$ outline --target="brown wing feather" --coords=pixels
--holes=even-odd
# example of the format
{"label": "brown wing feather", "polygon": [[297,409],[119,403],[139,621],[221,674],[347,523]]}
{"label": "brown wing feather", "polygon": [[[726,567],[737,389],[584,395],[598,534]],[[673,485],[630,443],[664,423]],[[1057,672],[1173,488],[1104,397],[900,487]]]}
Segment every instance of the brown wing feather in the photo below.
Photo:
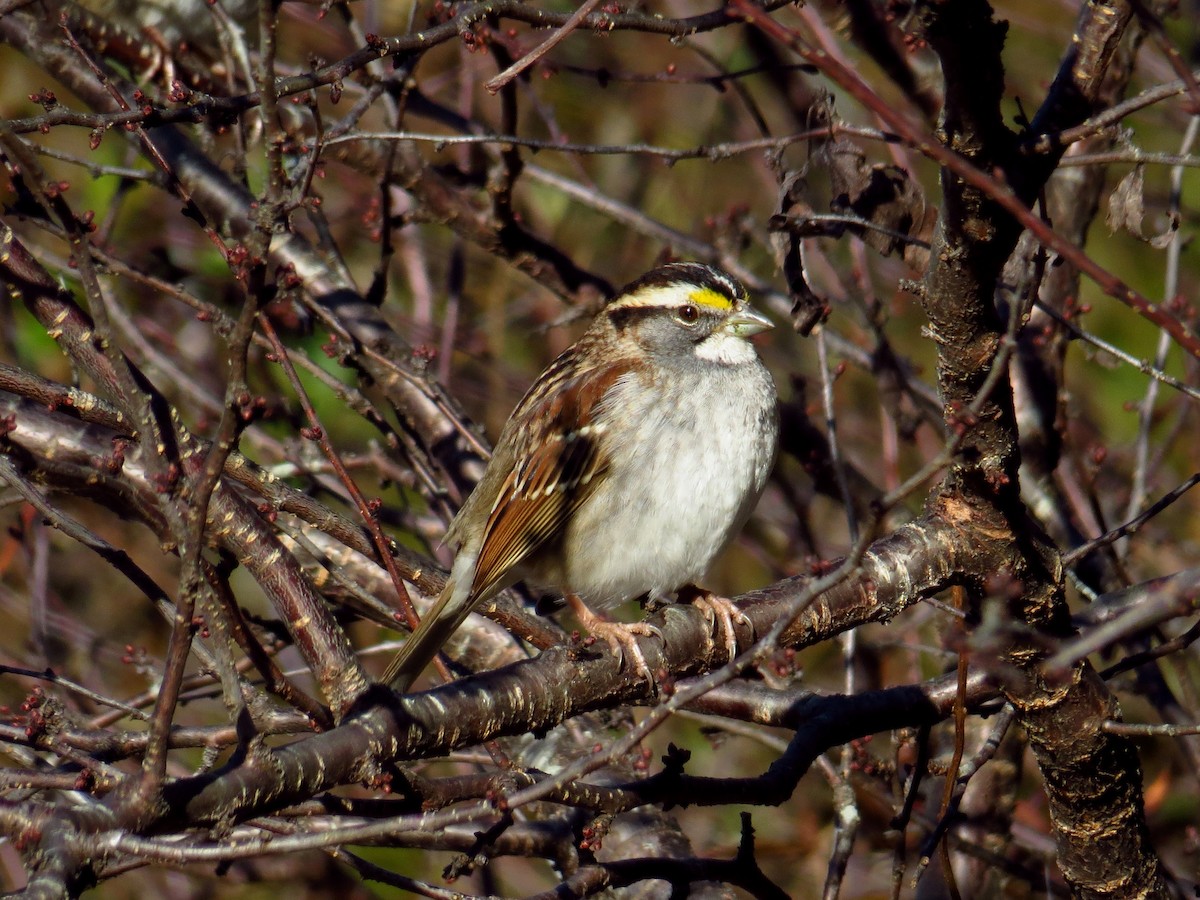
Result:
{"label": "brown wing feather", "polygon": [[575,371],[570,377],[553,379],[541,386],[551,388],[525,397],[509,424],[520,430],[512,436],[519,443],[514,464],[507,474],[489,517],[475,571],[474,596],[484,595],[510,571],[553,539],[574,512],[587,500],[608,464],[600,437],[603,426],[593,415],[605,392],[630,368],[628,364],[610,367],[603,372]]}

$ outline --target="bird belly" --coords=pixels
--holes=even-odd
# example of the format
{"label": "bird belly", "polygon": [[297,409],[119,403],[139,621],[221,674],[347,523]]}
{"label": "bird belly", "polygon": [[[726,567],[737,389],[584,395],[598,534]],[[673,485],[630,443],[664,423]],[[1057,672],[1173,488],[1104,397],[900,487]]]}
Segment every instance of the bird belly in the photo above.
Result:
{"label": "bird belly", "polygon": [[629,416],[640,425],[639,439],[614,447],[607,483],[580,508],[566,533],[565,568],[560,582],[594,608],[605,608],[647,593],[666,593],[702,578],[715,558],[736,535],[757,502],[774,460],[777,433],[776,392],[764,367],[756,366],[727,374],[718,369],[713,377],[733,377],[738,383],[737,391],[697,391],[685,397],[665,397],[655,391],[634,391],[619,382],[604,400],[605,414]]}

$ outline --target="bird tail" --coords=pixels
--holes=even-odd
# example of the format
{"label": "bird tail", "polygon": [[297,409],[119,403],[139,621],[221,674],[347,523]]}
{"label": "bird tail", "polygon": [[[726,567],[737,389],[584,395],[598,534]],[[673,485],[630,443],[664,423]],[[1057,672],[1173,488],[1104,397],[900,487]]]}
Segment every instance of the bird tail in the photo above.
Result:
{"label": "bird tail", "polygon": [[452,574],[434,605],[422,619],[418,627],[407,640],[391,662],[381,679],[382,683],[399,692],[405,692],[437,654],[443,645],[466,618],[474,605],[470,590],[471,578],[457,578]]}

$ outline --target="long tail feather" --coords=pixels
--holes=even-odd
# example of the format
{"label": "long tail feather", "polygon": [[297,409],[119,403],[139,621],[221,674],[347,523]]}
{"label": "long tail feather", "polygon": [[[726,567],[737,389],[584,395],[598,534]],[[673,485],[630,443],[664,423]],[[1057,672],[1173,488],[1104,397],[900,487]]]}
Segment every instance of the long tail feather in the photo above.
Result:
{"label": "long tail feather", "polygon": [[438,599],[389,665],[382,678],[382,682],[397,691],[406,691],[437,654],[443,645],[471,612],[475,599],[470,592],[470,579],[457,579],[452,576],[445,586]]}

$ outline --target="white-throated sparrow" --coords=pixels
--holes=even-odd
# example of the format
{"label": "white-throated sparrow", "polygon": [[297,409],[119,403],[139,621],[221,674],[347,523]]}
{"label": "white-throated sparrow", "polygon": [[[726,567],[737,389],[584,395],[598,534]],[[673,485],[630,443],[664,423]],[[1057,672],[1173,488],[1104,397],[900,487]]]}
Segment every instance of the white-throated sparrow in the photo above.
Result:
{"label": "white-throated sparrow", "polygon": [[778,434],[777,394],[771,376],[747,338],[773,325],[749,305],[746,289],[733,277],[703,264],[679,263],[657,268],[624,288],[598,315],[584,335],[542,373],[505,423],[485,474],[452,523],[446,538],[460,545],[445,589],[386,671],[383,681],[399,690],[405,690],[474,607],[521,579],[563,591],[586,627],[629,651],[647,678],[649,673],[630,631],[649,634],[647,627],[599,623],[583,604],[602,609],[647,594],[658,597],[699,579],[744,523],[761,494],[775,458]]}

